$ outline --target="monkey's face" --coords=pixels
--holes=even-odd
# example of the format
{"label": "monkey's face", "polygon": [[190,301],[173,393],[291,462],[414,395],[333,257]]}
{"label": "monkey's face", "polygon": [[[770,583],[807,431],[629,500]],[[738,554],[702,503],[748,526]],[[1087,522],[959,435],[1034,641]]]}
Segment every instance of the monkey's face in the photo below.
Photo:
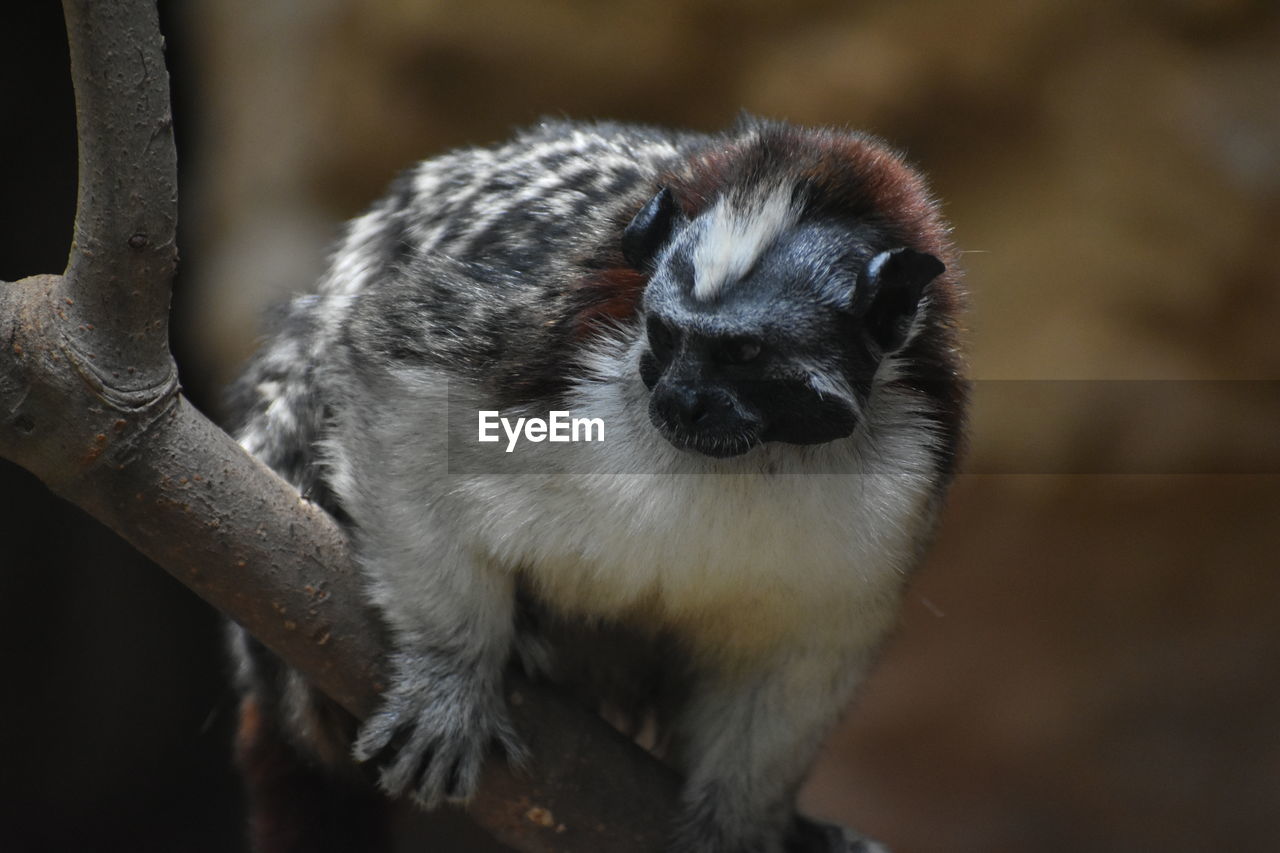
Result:
{"label": "monkey's face", "polygon": [[804,222],[793,210],[791,196],[756,201],[743,212],[721,204],[691,221],[683,220],[665,189],[638,215],[623,237],[629,262],[652,271],[643,301],[646,345],[639,362],[640,377],[650,391],[649,416],[656,428],[676,447],[715,457],[738,456],[767,441],[815,445],[848,437],[857,426],[879,362],[904,344],[927,284],[944,269],[934,257],[906,249],[878,250],[873,230],[843,223]]}
{"label": "monkey's face", "polygon": [[[807,341],[796,333],[803,329],[817,332],[820,323],[803,323],[798,329],[782,322],[744,322],[744,317],[677,311],[669,306],[646,311],[647,348],[640,358],[640,378],[650,390],[649,415],[654,425],[674,446],[716,457],[739,456],[764,441],[780,441],[801,444],[823,443],[850,435],[857,423],[855,400],[844,390],[839,355],[811,345],[824,339],[818,335]],[[836,379],[823,378],[833,369]]]}

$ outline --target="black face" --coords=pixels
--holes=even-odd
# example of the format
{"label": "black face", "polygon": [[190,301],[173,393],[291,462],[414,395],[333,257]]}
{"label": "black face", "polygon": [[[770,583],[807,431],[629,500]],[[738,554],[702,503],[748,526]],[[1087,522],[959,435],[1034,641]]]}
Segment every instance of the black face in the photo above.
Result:
{"label": "black face", "polygon": [[849,436],[857,422],[849,402],[818,393],[807,378],[777,346],[778,334],[736,334],[675,325],[653,312],[647,318],[648,351],[641,356],[640,376],[651,392],[649,414],[654,425],[676,447],[715,457],[737,456],[768,440],[811,445]]}
{"label": "black face", "polygon": [[904,343],[926,286],[944,269],[934,257],[906,249],[876,251],[870,235],[842,226],[809,224],[795,226],[772,243],[746,273],[708,298],[693,296],[695,229],[680,221],[669,198],[660,194],[637,218],[630,229],[628,261],[653,271],[644,299],[647,347],[640,360],[640,376],[651,392],[648,415],[655,426],[674,446],[718,458],[740,455],[767,441],[815,445],[845,438],[854,432],[878,363]]}

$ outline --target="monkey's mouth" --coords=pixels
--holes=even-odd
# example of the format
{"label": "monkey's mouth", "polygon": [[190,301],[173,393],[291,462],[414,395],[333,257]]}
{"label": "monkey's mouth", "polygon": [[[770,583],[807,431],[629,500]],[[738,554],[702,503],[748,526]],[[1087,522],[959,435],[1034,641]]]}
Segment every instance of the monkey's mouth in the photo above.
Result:
{"label": "monkey's mouth", "polygon": [[754,413],[744,410],[739,403],[722,397],[683,393],[678,387],[674,392],[659,385],[650,401],[649,412],[650,421],[670,444],[679,449],[714,458],[727,458],[742,455],[760,443],[764,424]]}
{"label": "monkey's mouth", "polygon": [[658,422],[655,425],[666,440],[679,450],[696,453],[713,458],[730,458],[744,454],[761,443],[758,432],[754,430],[734,431],[690,431]]}

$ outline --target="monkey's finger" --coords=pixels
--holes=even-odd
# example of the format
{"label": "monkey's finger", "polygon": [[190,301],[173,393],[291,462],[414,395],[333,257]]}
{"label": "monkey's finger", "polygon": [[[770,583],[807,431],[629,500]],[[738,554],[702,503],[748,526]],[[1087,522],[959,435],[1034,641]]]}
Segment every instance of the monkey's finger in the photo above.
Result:
{"label": "monkey's finger", "polygon": [[417,790],[419,800],[426,802],[428,807],[433,809],[439,805],[446,799],[450,778],[454,774],[459,758],[455,750],[448,750],[443,754],[437,755],[434,760],[427,768]]}
{"label": "monkey's finger", "polygon": [[478,787],[482,758],[471,753],[460,757],[452,766],[445,782],[445,795],[451,801],[457,803],[464,803],[472,797]]}
{"label": "monkey's finger", "polygon": [[401,752],[414,732],[413,723],[406,723],[398,714],[387,712],[371,717],[361,728],[357,739],[351,751],[356,761],[362,763],[371,762],[377,765],[386,765]]}
{"label": "monkey's finger", "polygon": [[531,759],[531,754],[508,720],[504,718],[495,723],[492,738],[492,744],[506,757],[509,764],[515,768],[522,768],[527,767]]}
{"label": "monkey's finger", "polygon": [[412,773],[405,779],[404,788],[411,788],[415,793],[425,788],[432,766],[437,760],[438,752],[437,745],[434,741],[419,749],[410,751],[404,756],[406,764],[413,767]]}

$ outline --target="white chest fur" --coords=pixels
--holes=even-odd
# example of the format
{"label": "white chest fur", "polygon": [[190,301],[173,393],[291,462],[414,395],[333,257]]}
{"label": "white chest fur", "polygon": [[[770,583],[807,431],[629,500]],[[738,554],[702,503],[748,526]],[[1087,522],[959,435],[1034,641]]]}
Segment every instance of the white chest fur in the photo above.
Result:
{"label": "white chest fur", "polygon": [[[902,445],[861,460],[859,438],[816,448],[764,446],[737,460],[714,462],[672,449],[644,423],[620,442],[658,473],[567,473],[476,476],[451,494],[468,506],[462,526],[475,547],[506,568],[521,571],[540,595],[562,610],[605,617],[639,609],[708,648],[748,651],[772,647],[789,635],[822,641],[814,626],[826,620],[838,631],[861,619],[876,623],[893,609],[898,589],[932,520],[927,518],[932,474],[927,453],[913,441],[927,441],[927,435],[897,434]],[[606,451],[576,447],[563,452],[580,454]],[[617,471],[619,443],[613,444],[611,463]]]}
{"label": "white chest fur", "polygon": [[[769,443],[733,459],[716,460],[673,448],[648,421],[645,390],[623,357],[606,365],[614,372],[580,384],[565,406],[576,416],[601,418],[606,430],[604,443],[537,445],[536,463],[519,451],[507,454],[501,444],[438,445],[444,409],[474,413],[484,402],[443,393],[443,383],[420,384],[395,396],[417,404],[400,408],[379,434],[360,470],[380,473],[366,491],[401,495],[394,505],[414,511],[397,517],[402,530],[412,528],[443,547],[445,542],[507,571],[520,572],[543,599],[561,611],[605,618],[639,613],[709,649],[766,650],[788,638],[824,643],[822,624],[841,635],[859,621],[878,631],[892,615],[900,586],[931,528],[936,475],[932,434],[910,398],[895,399],[885,392],[868,408],[876,416],[845,440],[807,447]],[[330,465],[340,492],[356,484],[345,465]],[[410,452],[427,442],[433,453]]]}

